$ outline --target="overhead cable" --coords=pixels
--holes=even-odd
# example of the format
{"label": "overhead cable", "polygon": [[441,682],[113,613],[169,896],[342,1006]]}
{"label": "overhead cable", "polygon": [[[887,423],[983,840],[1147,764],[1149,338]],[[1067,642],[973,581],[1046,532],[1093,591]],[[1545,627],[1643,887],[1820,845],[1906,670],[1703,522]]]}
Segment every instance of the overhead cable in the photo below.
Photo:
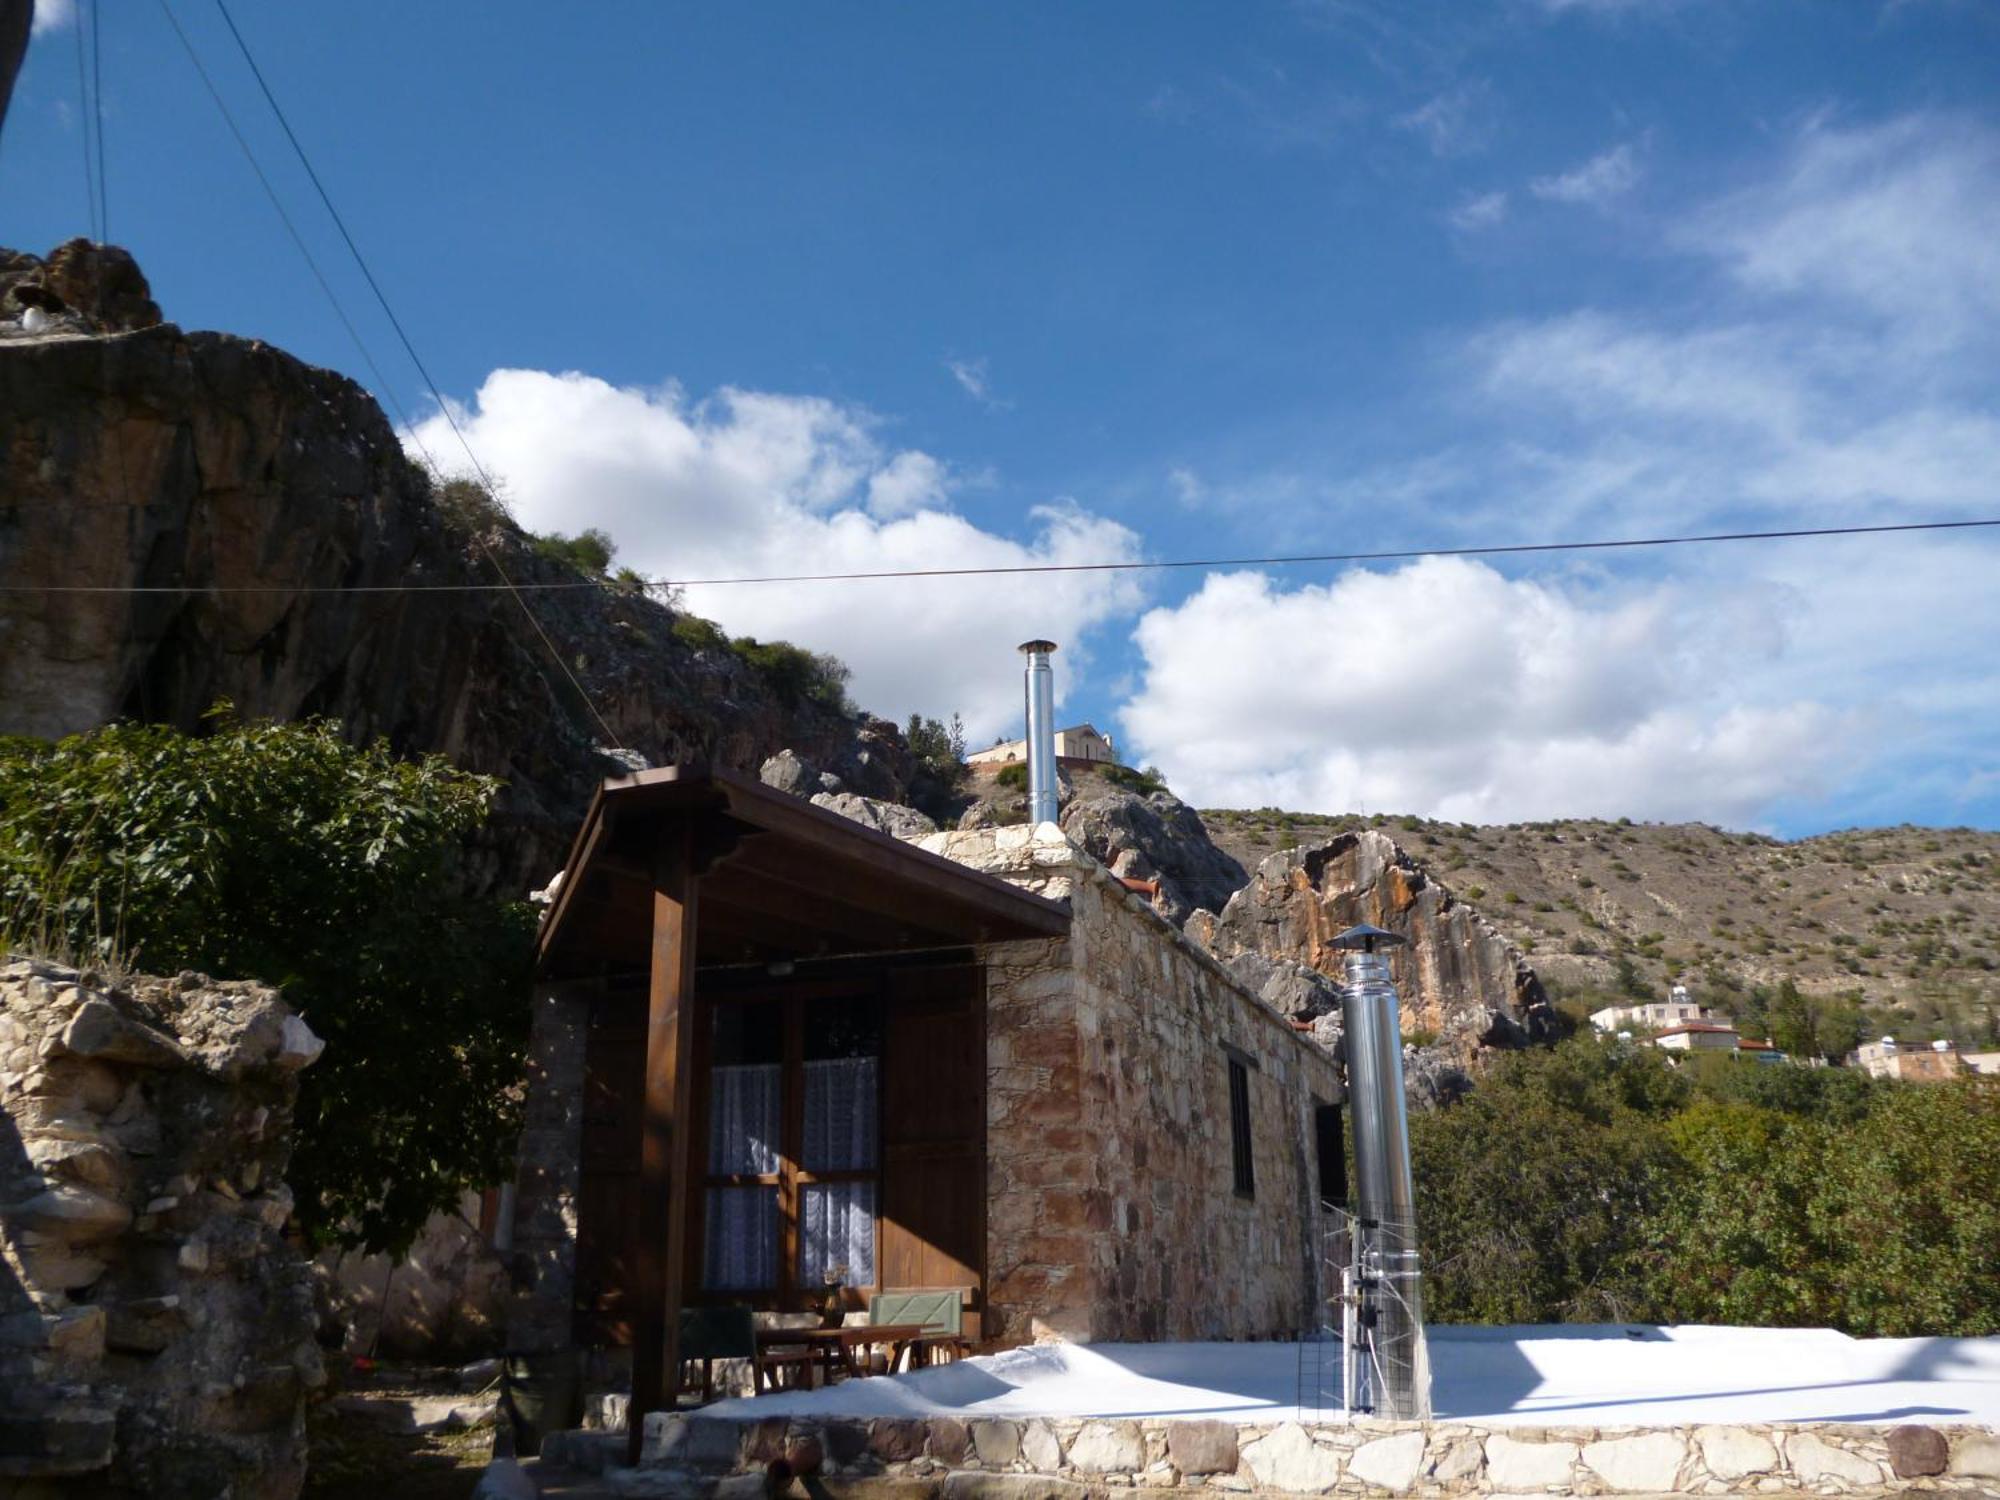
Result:
{"label": "overhead cable", "polygon": [[[612,593],[740,585],[902,580],[906,579],[1291,566],[1411,560],[1435,557],[1482,557],[1743,542],[1949,531],[2000,527],[2000,518],[1976,520],[1911,522],[1870,525],[1458,547],[1422,547],[1372,551],[1196,559],[1127,560],[1084,563],[1049,563],[780,575],[541,582],[339,585],[248,584],[244,585],[125,585],[3,584],[0,592],[102,594],[368,594],[596,591]],[[10,508],[0,500],[0,513]]]}
{"label": "overhead cable", "polygon": [[[312,164],[228,8],[225,0],[215,0],[216,6],[293,149],[377,301],[489,495],[496,493],[495,485],[466,438],[451,407],[425,365]],[[616,748],[621,742],[490,546],[476,531],[473,537],[501,580],[501,587],[513,597],[548,651],[608,740]]]}
{"label": "overhead cable", "polygon": [[402,430],[415,432],[391,386],[300,233],[168,1],[157,0],[161,10],[286,231],[371,374],[383,396],[395,414]]}

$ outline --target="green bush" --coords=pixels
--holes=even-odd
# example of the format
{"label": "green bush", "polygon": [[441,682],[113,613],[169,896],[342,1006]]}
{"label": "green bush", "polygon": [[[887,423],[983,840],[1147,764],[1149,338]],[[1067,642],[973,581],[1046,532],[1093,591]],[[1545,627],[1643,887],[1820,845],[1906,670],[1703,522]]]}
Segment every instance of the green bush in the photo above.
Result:
{"label": "green bush", "polygon": [[1108,764],[1099,768],[1098,774],[1110,784],[1143,796],[1168,791],[1163,775],[1157,767],[1148,767],[1143,770],[1136,770],[1120,765]]}
{"label": "green bush", "polygon": [[996,785],[1007,789],[1025,792],[1029,786],[1029,768],[1025,762],[1015,761],[1004,764],[996,774],[994,779]]}
{"label": "green bush", "polygon": [[747,636],[733,639],[730,649],[766,682],[776,695],[796,705],[812,704],[838,714],[851,714],[855,711],[845,692],[850,673],[846,665],[830,654],[812,652],[786,641],[762,642]]}
{"label": "green bush", "polygon": [[134,964],[152,972],[197,971],[276,984],[328,1045],[302,1079],[291,1181],[300,1222],[312,1239],[400,1249],[433,1211],[451,1207],[461,1192],[505,1177],[518,1124],[515,1098],[526,1028],[534,917],[524,905],[470,897],[461,888],[464,841],[485,820],[496,786],[433,757],[400,762],[382,745],[351,747],[329,720],[289,725],[240,722],[218,710],[201,738],[154,726],[116,725],[51,744],[22,740],[0,742],[0,943],[80,949],[115,940]]}
{"label": "green bush", "polygon": [[617,550],[615,542],[602,530],[591,528],[572,536],[556,532],[535,535],[532,544],[536,553],[543,558],[569,566],[591,577],[601,579],[606,577]]}

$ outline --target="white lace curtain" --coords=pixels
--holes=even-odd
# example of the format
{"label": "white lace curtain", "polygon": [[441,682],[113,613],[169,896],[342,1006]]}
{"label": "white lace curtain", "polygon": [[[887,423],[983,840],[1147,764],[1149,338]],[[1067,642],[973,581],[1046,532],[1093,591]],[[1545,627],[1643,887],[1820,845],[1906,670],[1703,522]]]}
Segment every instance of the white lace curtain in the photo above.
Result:
{"label": "white lace curtain", "polygon": [[[720,1065],[712,1069],[709,1171],[714,1174],[773,1174],[780,1169],[782,1070],[780,1064]],[[778,1235],[777,1188],[764,1186],[711,1187],[706,1194],[704,1284],[708,1290],[750,1290],[777,1285]]]}
{"label": "white lace curtain", "polygon": [[[878,1066],[873,1056],[807,1061],[804,1066],[804,1166],[809,1172],[864,1171],[875,1168],[878,1156]],[[721,1065],[712,1069],[709,1173],[773,1175],[779,1171],[784,1072],[779,1064]],[[703,1284],[710,1290],[751,1290],[776,1286],[779,1237],[777,1189],[765,1186],[719,1186],[708,1189]],[[844,1266],[841,1283],[866,1286],[875,1280],[875,1192],[874,1183],[808,1184],[801,1193],[799,1284],[809,1290],[824,1285],[828,1270]]]}
{"label": "white lace curtain", "polygon": [[804,1065],[805,1083],[804,1167],[809,1171],[871,1170],[876,1164],[878,1124],[877,1059],[871,1056],[807,1061]]}
{"label": "white lace curtain", "polygon": [[704,1287],[710,1291],[769,1289],[777,1284],[778,1242],[778,1191],[774,1186],[714,1186],[707,1191],[704,1269]]}
{"label": "white lace curtain", "polygon": [[781,1126],[782,1068],[779,1064],[721,1065],[712,1069],[709,1169],[710,1174],[772,1174],[779,1171]]}
{"label": "white lace curtain", "polygon": [[800,1284],[808,1290],[826,1285],[829,1268],[846,1267],[835,1279],[846,1285],[867,1285],[875,1282],[875,1184],[861,1183],[807,1185],[802,1191]]}

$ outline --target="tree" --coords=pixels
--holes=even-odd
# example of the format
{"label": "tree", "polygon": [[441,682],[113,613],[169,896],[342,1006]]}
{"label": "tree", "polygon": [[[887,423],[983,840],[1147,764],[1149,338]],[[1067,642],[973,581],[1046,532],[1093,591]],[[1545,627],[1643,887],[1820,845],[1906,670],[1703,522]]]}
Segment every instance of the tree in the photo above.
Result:
{"label": "tree", "polygon": [[240,722],[222,708],[198,738],[157,726],[113,725],[52,744],[18,739],[0,743],[0,941],[124,958],[153,971],[191,970],[276,984],[328,1044],[322,1060],[302,1078],[292,1181],[301,1224],[312,1238],[400,1250],[432,1212],[505,1175],[517,1125],[514,1097],[525,1037],[533,916],[524,905],[469,896],[462,883],[465,838],[485,820],[496,785],[433,757],[401,762],[382,744],[356,749],[325,719],[289,725]]}
{"label": "tree", "polygon": [[1768,1007],[1768,1023],[1772,1042],[1794,1058],[1839,1060],[1855,1049],[1862,1036],[1863,1019],[1859,1007],[1847,1000],[1831,1000],[1802,993],[1794,981],[1788,977],[1780,984]]}

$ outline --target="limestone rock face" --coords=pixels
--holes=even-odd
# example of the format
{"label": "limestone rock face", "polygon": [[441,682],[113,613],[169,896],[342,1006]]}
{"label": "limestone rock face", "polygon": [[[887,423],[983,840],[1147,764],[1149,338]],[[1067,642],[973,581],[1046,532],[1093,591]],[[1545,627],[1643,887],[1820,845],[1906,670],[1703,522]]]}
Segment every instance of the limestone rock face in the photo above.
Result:
{"label": "limestone rock face", "polygon": [[[905,801],[913,762],[897,728],[793,697],[732,649],[721,633],[634,592],[583,586],[576,571],[543,557],[507,517],[439,505],[430,478],[409,461],[377,403],[356,383],[253,340],[163,325],[124,252],[65,246],[44,260],[0,250],[0,585],[184,586],[152,594],[13,593],[0,632],[0,732],[56,738],[125,716],[192,729],[221,697],[248,717],[334,716],[355,741],[384,737],[401,753],[435,752],[504,782],[479,879],[515,893],[548,882],[599,780],[628,771],[632,758],[605,755],[607,737],[513,595],[465,585],[570,584],[522,595],[622,747],[654,765],[698,760],[749,772],[786,745],[863,796]],[[22,331],[23,291],[91,310],[48,336]],[[411,584],[431,591],[365,592]]]}
{"label": "limestone rock face", "polygon": [[305,1474],[305,1394],[323,1383],[308,1268],[282,1235],[293,1201],[283,1181],[298,1081],[299,1021],[268,988],[246,983],[213,984],[196,974],[110,986],[98,976],[38,960],[0,958],[0,1394],[0,1474],[30,1482],[36,1494],[195,1496],[229,1493],[243,1500],[290,1500]]}
{"label": "limestone rock face", "polygon": [[1105,785],[1092,777],[1088,793],[1080,792],[1061,809],[1060,825],[1073,841],[1119,877],[1159,882],[1154,909],[1179,927],[1198,909],[1219,910],[1249,878],[1240,863],[1214,845],[1197,812],[1165,791],[1143,796]]}
{"label": "limestone rock face", "polygon": [[1389,949],[1405,1033],[1428,1032],[1436,1041],[1417,1060],[1415,1084],[1439,1095],[1451,1091],[1454,1072],[1471,1065],[1482,1047],[1517,1045],[1554,1036],[1557,1018],[1525,956],[1472,908],[1436,881],[1391,839],[1373,829],[1341,834],[1321,845],[1272,855],[1215,918],[1200,916],[1187,930],[1225,964],[1246,972],[1272,964],[1261,990],[1284,963],[1336,978],[1343,973],[1343,953],[1330,945],[1342,930],[1364,921],[1401,934],[1409,946]]}
{"label": "limestone rock face", "polygon": [[844,792],[817,794],[810,799],[813,805],[827,809],[876,830],[901,839],[914,840],[925,838],[939,831],[930,817],[912,808]]}

